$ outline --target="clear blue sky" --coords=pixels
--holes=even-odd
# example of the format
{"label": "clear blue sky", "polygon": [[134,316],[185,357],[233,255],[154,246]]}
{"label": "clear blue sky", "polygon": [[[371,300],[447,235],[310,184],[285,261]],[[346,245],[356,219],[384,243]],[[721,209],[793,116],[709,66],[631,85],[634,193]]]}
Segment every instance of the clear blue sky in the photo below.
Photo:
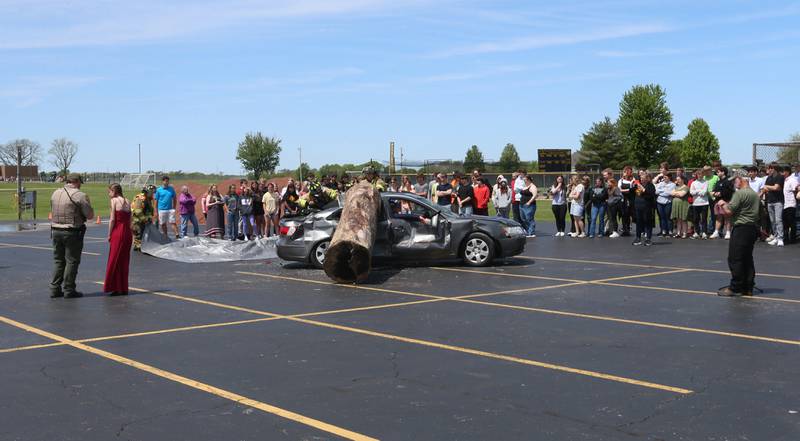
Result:
{"label": "clear blue sky", "polygon": [[284,140],[280,168],[297,167],[297,147],[302,145],[304,160],[315,166],[331,162],[362,162],[370,158],[386,160],[391,139],[412,159],[462,158],[469,145],[478,144],[487,158],[497,159],[504,144],[513,141],[524,160],[535,159],[538,147],[578,148],[581,134],[606,115],[615,119],[622,94],[634,84],[657,83],[664,87],[674,117],[675,137],[685,136],[687,124],[696,116],[706,119],[721,142],[724,162],[748,162],[752,142],[782,141],[800,129],[800,1],[580,1],[576,2],[417,0],[172,1],[0,0],[0,142],[26,136],[45,145],[63,135],[81,144],[74,170],[136,170],[136,144],[143,144],[145,169],[240,172],[234,149],[247,131],[260,131]]}

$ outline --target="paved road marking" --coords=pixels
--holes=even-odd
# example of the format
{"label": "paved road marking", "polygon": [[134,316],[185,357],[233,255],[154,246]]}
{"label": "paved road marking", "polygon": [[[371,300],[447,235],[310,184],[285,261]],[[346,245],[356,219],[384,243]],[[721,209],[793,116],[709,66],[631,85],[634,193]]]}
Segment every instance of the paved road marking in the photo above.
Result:
{"label": "paved road marking", "polygon": [[[614,262],[610,262],[590,260],[571,259],[561,258],[543,257],[529,256],[517,256],[515,257],[532,260],[541,260],[576,263],[583,263],[603,265],[621,266],[638,268],[657,269],[684,269],[689,271],[698,272],[729,274],[729,271],[697,268],[687,268],[666,266],[642,264],[635,264]],[[800,280],[800,276],[794,275],[760,273],[756,273],[757,276],[777,278],[783,278]]]}
{"label": "paved road marking", "polygon": [[[461,268],[441,267],[431,267],[431,269],[445,271],[472,273],[484,274],[497,276],[501,275],[506,276],[520,278],[543,280],[558,281],[574,283],[587,284],[597,283],[599,281],[573,279],[545,276],[539,276],[524,274],[520,274],[505,272],[500,273],[496,272],[491,272],[483,270],[477,270]],[[602,279],[603,282],[607,282],[664,275],[691,271],[687,269],[672,269],[672,270],[654,273],[648,273]]]}
{"label": "paved road marking", "polygon": [[[136,337],[161,334],[213,328],[238,325],[252,323],[275,320],[275,317],[262,318],[227,322],[171,328],[157,330],[115,335],[73,340],[80,343],[86,343]],[[40,344],[0,349],[0,353],[7,353],[35,349],[52,347],[65,345],[65,343],[49,343],[47,344]]]}
{"label": "paved road marking", "polygon": [[[286,316],[266,311],[259,311],[255,313],[321,327],[336,329],[344,331],[377,337],[419,345],[475,355],[529,365],[601,379],[683,394],[688,394],[694,392],[690,390],[644,381],[593,371],[585,370],[506,355],[492,353],[469,348],[447,345],[430,341],[416,339],[358,328],[337,325],[298,317]],[[205,304],[240,311],[246,308],[177,295],[129,287],[129,290],[141,291],[180,300]],[[435,300],[444,301],[449,298],[443,297]],[[250,309],[249,311],[258,311]]]}
{"label": "paved road marking", "polygon": [[[620,323],[664,329],[715,335],[767,342],[800,346],[800,340],[785,339],[731,332],[653,322],[626,319],[617,317],[588,314],[557,310],[519,306],[495,302],[479,301],[472,299],[481,297],[511,294],[518,290],[511,291],[451,297],[436,296],[406,292],[406,295],[434,297],[440,301],[449,301],[462,302],[504,308],[556,315]],[[344,288],[367,289],[374,291],[382,291],[382,288],[368,287],[360,285],[343,285],[332,282],[304,279],[294,279],[282,276],[250,272],[237,271],[237,273],[268,278],[276,278],[286,280],[344,287]],[[632,278],[637,276],[625,276],[593,281],[583,281],[559,285],[531,288],[527,291],[592,284],[606,284],[605,280],[615,280]],[[685,272],[685,270],[674,270],[657,273],[649,273],[637,277],[641,277]],[[617,286],[617,283],[606,283],[610,286]],[[640,288],[635,285],[622,285],[626,286]],[[385,290],[394,293],[399,293],[395,290]],[[460,269],[457,271],[478,271]],[[498,273],[489,273],[496,275],[506,275]]]}
{"label": "paved road marking", "polygon": [[10,325],[84,351],[143,371],[187,386],[213,395],[230,400],[238,404],[258,409],[263,411],[334,435],[353,440],[375,440],[373,438],[354,432],[262,402],[222,389],[149,365],[103,350],[34,327],[0,315],[0,321]]}
{"label": "paved road marking", "polygon": [[[685,294],[694,294],[715,296],[728,301],[730,298],[719,297],[715,291],[706,291],[663,287],[659,287],[650,285],[635,285],[619,283],[613,281],[667,274],[675,272],[689,272],[694,270],[681,268],[661,273],[655,273],[589,281],[582,281],[574,280],[580,284],[590,284],[639,289],[648,290],[655,290]],[[539,279],[547,279],[547,277],[503,272],[501,273],[482,270],[476,270],[435,267],[434,269],[445,271],[455,271],[502,277],[506,276],[520,278]],[[741,296],[735,298],[756,301],[771,301],[800,304],[800,300],[763,296]],[[555,278],[551,279],[557,281],[569,280],[570,279]]]}
{"label": "paved road marking", "polygon": [[[31,245],[24,245],[8,243],[0,243],[3,248],[23,248],[30,249],[43,250],[52,252],[53,251],[52,247],[39,246]],[[99,256],[102,254],[91,252],[83,251],[82,254],[95,256]]]}
{"label": "paved road marking", "polygon": [[299,318],[294,318],[290,320],[312,325],[377,337],[414,344],[484,357],[528,365],[601,379],[682,394],[692,394],[692,390],[675,387],[608,374],[537,361],[523,358],[499,354],[473,349],[411,338],[345,326]]}
{"label": "paved road marking", "polygon": [[[260,311],[249,313],[268,316],[263,318],[199,325],[171,328],[134,333],[113,335],[75,340],[80,343],[85,343],[120,339],[143,336],[181,332],[229,326],[299,317],[309,317],[341,313],[356,312],[407,306],[425,303],[438,302],[444,299],[432,299],[386,304],[361,307],[319,311],[289,315],[265,314]],[[0,349],[0,354],[61,346],[65,343],[47,343]],[[134,288],[130,288],[134,291],[162,295],[167,293],[155,293],[149,290]],[[210,304],[198,299],[190,301],[219,307],[214,303]],[[180,297],[179,300],[187,300],[187,298]],[[104,282],[94,282],[99,285]]]}

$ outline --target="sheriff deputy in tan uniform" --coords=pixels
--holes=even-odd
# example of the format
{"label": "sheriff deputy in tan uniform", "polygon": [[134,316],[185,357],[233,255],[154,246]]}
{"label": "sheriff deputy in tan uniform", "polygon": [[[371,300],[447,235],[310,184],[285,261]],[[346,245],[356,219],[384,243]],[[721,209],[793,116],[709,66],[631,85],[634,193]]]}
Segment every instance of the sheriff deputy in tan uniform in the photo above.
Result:
{"label": "sheriff deputy in tan uniform", "polygon": [[54,255],[54,270],[50,288],[52,298],[62,297],[71,298],[83,297],[82,293],[76,291],[76,279],[84,243],[84,236],[86,228],[85,222],[95,216],[88,196],[80,190],[82,182],[80,175],[73,173],[67,176],[65,187],[55,190],[51,197],[51,210],[52,214],[51,233]]}

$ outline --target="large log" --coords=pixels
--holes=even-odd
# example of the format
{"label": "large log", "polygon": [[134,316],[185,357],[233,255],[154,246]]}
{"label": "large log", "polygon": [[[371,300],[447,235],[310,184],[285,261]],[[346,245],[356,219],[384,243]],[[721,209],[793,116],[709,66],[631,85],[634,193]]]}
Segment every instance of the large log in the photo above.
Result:
{"label": "large log", "polygon": [[326,253],[323,266],[325,272],[330,278],[339,283],[352,283],[365,280],[368,276],[371,269],[372,250],[376,234],[379,210],[381,206],[381,198],[379,193],[369,182],[363,181],[348,190],[345,195],[343,210],[329,247]]}

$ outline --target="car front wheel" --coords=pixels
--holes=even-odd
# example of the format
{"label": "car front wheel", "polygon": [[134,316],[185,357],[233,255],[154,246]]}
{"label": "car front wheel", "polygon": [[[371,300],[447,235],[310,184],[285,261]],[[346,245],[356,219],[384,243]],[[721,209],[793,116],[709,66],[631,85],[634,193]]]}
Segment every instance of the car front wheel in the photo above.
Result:
{"label": "car front wheel", "polygon": [[490,265],[494,257],[494,249],[493,244],[490,238],[484,234],[480,233],[474,233],[468,237],[462,249],[461,257],[466,265],[478,267]]}
{"label": "car front wheel", "polygon": [[328,239],[317,244],[313,249],[310,256],[310,260],[312,265],[317,268],[322,270],[324,262],[326,253],[330,245],[330,241]]}

